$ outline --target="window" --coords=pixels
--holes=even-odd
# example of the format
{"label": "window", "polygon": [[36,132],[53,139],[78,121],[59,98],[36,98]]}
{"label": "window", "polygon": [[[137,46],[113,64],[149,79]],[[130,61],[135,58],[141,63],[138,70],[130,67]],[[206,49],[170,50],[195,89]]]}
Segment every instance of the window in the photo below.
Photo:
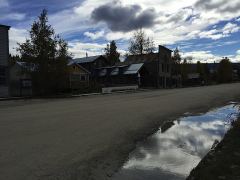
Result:
{"label": "window", "polygon": [[7,84],[6,73],[6,67],[2,66],[0,66],[0,85],[6,85]]}
{"label": "window", "polygon": [[81,81],[86,81],[87,77],[86,79],[86,75],[81,75]]}
{"label": "window", "polygon": [[22,87],[25,88],[31,88],[32,86],[32,81],[29,79],[23,79],[22,82]]}
{"label": "window", "polygon": [[163,63],[162,66],[162,72],[165,72],[164,65]]}

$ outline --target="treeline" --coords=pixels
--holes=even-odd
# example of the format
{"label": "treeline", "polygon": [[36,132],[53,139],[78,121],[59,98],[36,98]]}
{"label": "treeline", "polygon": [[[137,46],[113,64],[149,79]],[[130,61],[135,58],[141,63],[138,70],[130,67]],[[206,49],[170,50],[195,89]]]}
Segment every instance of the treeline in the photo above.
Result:
{"label": "treeline", "polygon": [[224,57],[219,63],[213,63],[209,65],[208,63],[202,63],[198,61],[196,65],[191,63],[187,63],[186,59],[182,64],[181,62],[181,71],[182,81],[183,85],[186,85],[188,83],[189,79],[189,75],[194,74],[195,74],[199,75],[199,79],[200,79],[202,84],[208,84],[225,83],[229,83],[233,81],[233,67],[231,62],[228,58]]}

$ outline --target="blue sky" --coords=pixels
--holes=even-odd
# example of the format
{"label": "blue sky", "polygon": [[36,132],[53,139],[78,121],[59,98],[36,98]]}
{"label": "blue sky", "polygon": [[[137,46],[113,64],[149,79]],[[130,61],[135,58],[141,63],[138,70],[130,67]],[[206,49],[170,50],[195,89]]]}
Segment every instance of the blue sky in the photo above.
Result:
{"label": "blue sky", "polygon": [[140,27],[143,28],[148,36],[153,38],[156,45],[161,44],[173,49],[178,46],[182,52],[182,56],[190,59],[210,62],[217,61],[224,56],[228,56],[234,61],[240,61],[240,0],[173,0],[153,0],[149,1],[145,0],[78,0],[34,0],[0,0],[0,24],[3,24],[12,26],[10,33],[10,53],[15,54],[16,52],[17,42],[24,42],[27,37],[32,21],[35,20],[44,7],[49,13],[49,21],[55,29],[69,44],[71,53],[76,57],[84,57],[87,51],[89,55],[101,54],[107,43],[112,40],[116,40],[120,53],[125,54],[128,48],[128,43],[134,31]]}

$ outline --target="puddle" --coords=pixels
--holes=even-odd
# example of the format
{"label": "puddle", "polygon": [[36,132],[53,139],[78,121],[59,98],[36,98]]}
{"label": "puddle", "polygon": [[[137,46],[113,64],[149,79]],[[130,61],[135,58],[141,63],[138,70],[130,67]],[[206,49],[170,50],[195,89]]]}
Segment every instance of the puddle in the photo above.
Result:
{"label": "puddle", "polygon": [[236,113],[238,113],[238,106],[232,103],[231,104],[211,111],[205,114],[194,116],[188,116],[180,118],[172,123],[167,123],[155,134],[150,137],[144,142],[138,144],[136,149],[129,155],[129,160],[124,165],[119,172],[114,175],[112,179],[115,180],[161,180],[184,180],[190,173],[193,168],[196,167],[201,160],[211,149],[216,143],[220,141],[231,126],[231,120],[236,119]]}

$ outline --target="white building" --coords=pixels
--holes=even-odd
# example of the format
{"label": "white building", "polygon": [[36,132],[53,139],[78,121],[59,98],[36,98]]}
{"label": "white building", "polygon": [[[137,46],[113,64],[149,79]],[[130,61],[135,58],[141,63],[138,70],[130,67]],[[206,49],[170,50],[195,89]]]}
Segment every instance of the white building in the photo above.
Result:
{"label": "white building", "polygon": [[9,49],[9,34],[8,32],[10,28],[9,26],[1,25],[0,23],[0,97],[5,97],[9,96],[8,73],[8,67]]}

